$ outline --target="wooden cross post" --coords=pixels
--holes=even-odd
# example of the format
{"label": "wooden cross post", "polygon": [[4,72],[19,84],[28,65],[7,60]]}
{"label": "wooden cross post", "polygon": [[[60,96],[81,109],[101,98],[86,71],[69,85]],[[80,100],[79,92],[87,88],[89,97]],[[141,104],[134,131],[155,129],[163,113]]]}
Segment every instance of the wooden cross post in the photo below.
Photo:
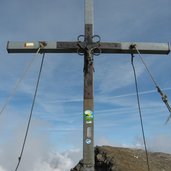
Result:
{"label": "wooden cross post", "polygon": [[[93,34],[93,0],[85,0],[85,34],[78,36],[77,41],[69,42],[63,42],[59,41],[55,42],[44,41],[30,42],[17,42],[11,41],[7,43],[7,49],[8,53],[38,53],[36,52],[43,53],[77,53],[84,56],[84,98],[83,121],[83,157],[84,171],[94,171],[94,163],[95,165],[94,158],[94,97],[93,82],[94,84],[93,77],[94,70],[93,61],[93,57],[102,53],[111,54],[116,54],[120,53],[125,54],[134,54],[138,53],[145,54],[169,54],[170,48],[168,43],[154,43],[122,42],[101,42],[99,36]],[[136,47],[139,51],[137,53]]]}

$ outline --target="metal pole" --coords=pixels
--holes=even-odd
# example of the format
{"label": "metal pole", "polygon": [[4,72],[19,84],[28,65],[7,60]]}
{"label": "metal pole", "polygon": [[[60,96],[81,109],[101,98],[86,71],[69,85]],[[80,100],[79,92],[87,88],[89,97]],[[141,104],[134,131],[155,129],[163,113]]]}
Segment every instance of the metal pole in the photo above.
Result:
{"label": "metal pole", "polygon": [[[83,157],[84,171],[94,171],[94,163],[95,165],[94,158],[94,82],[93,77],[94,73],[93,58],[92,50],[87,47],[87,48],[84,55],[84,102],[83,121]],[[91,44],[92,43],[93,29],[93,0],[85,0],[85,42],[87,45]]]}

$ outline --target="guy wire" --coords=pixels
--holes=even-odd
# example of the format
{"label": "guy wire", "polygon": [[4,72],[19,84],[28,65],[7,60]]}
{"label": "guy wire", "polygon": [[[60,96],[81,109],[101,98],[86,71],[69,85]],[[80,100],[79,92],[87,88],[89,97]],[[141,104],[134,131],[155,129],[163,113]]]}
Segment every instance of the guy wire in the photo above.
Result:
{"label": "guy wire", "polygon": [[45,53],[43,53],[41,64],[38,76],[38,80],[37,81],[34,95],[32,104],[30,113],[28,122],[25,135],[21,151],[19,158],[18,156],[18,161],[17,165],[15,169],[15,171],[17,171],[19,166],[20,165],[24,150],[27,139],[28,134],[29,130],[32,117],[34,107],[37,94],[39,84],[42,70],[45,56]]}
{"label": "guy wire", "polygon": [[165,122],[166,125],[169,121],[171,117],[171,106],[169,104],[168,100],[167,95],[163,93],[163,92],[155,80],[151,73],[142,57],[141,53],[140,52],[137,48],[136,45],[132,45],[134,46],[132,48],[136,49],[137,53],[138,53],[140,58],[148,73],[158,92],[160,95],[162,100],[165,104],[170,114],[169,115],[166,121]]}
{"label": "guy wire", "polygon": [[141,53],[139,51],[136,47],[135,45],[135,48],[137,52],[138,53],[140,58],[148,73],[152,81],[155,85],[157,88],[158,86],[158,85],[156,81],[148,68],[145,62],[142,57]]}
{"label": "guy wire", "polygon": [[34,55],[31,60],[28,64],[20,79],[18,80],[15,86],[12,91],[6,99],[4,104],[0,110],[0,116],[6,108],[13,96],[15,95],[18,88],[24,78],[29,70],[35,58]]}
{"label": "guy wire", "polygon": [[142,115],[140,101],[139,95],[138,84],[136,72],[134,64],[134,56],[135,55],[131,54],[131,62],[133,70],[134,75],[135,83],[136,90],[137,102],[139,113],[141,126],[143,138],[144,145],[145,149],[146,159],[148,171],[150,171],[149,158],[148,152],[147,149],[147,145],[146,141],[144,128]]}

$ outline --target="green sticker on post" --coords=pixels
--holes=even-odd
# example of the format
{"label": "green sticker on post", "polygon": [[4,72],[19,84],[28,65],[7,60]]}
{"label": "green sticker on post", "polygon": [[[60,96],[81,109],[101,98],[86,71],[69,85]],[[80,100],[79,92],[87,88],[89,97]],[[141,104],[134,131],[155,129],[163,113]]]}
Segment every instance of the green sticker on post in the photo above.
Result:
{"label": "green sticker on post", "polygon": [[94,111],[89,110],[85,110],[84,113],[85,120],[87,124],[91,124],[93,120],[94,117],[93,112]]}

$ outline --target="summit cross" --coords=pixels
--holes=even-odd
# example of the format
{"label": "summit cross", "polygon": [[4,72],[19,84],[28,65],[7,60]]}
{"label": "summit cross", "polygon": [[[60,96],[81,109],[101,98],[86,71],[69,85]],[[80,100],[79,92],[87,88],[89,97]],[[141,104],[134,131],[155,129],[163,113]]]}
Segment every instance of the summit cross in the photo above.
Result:
{"label": "summit cross", "polygon": [[[94,171],[95,162],[94,155],[94,77],[93,79],[94,71],[93,60],[95,56],[102,54],[134,54],[139,52],[142,54],[169,54],[170,48],[168,43],[149,43],[127,42],[101,42],[100,36],[94,34],[93,28],[94,18],[93,0],[84,0],[85,10],[85,28],[84,35],[78,36],[77,41],[69,42],[64,42],[60,41],[54,42],[45,41],[29,42],[23,42],[9,41],[7,44],[7,49],[8,53],[77,53],[84,56],[84,94],[83,117],[83,165],[84,171]],[[139,51],[137,52],[136,47]]]}

